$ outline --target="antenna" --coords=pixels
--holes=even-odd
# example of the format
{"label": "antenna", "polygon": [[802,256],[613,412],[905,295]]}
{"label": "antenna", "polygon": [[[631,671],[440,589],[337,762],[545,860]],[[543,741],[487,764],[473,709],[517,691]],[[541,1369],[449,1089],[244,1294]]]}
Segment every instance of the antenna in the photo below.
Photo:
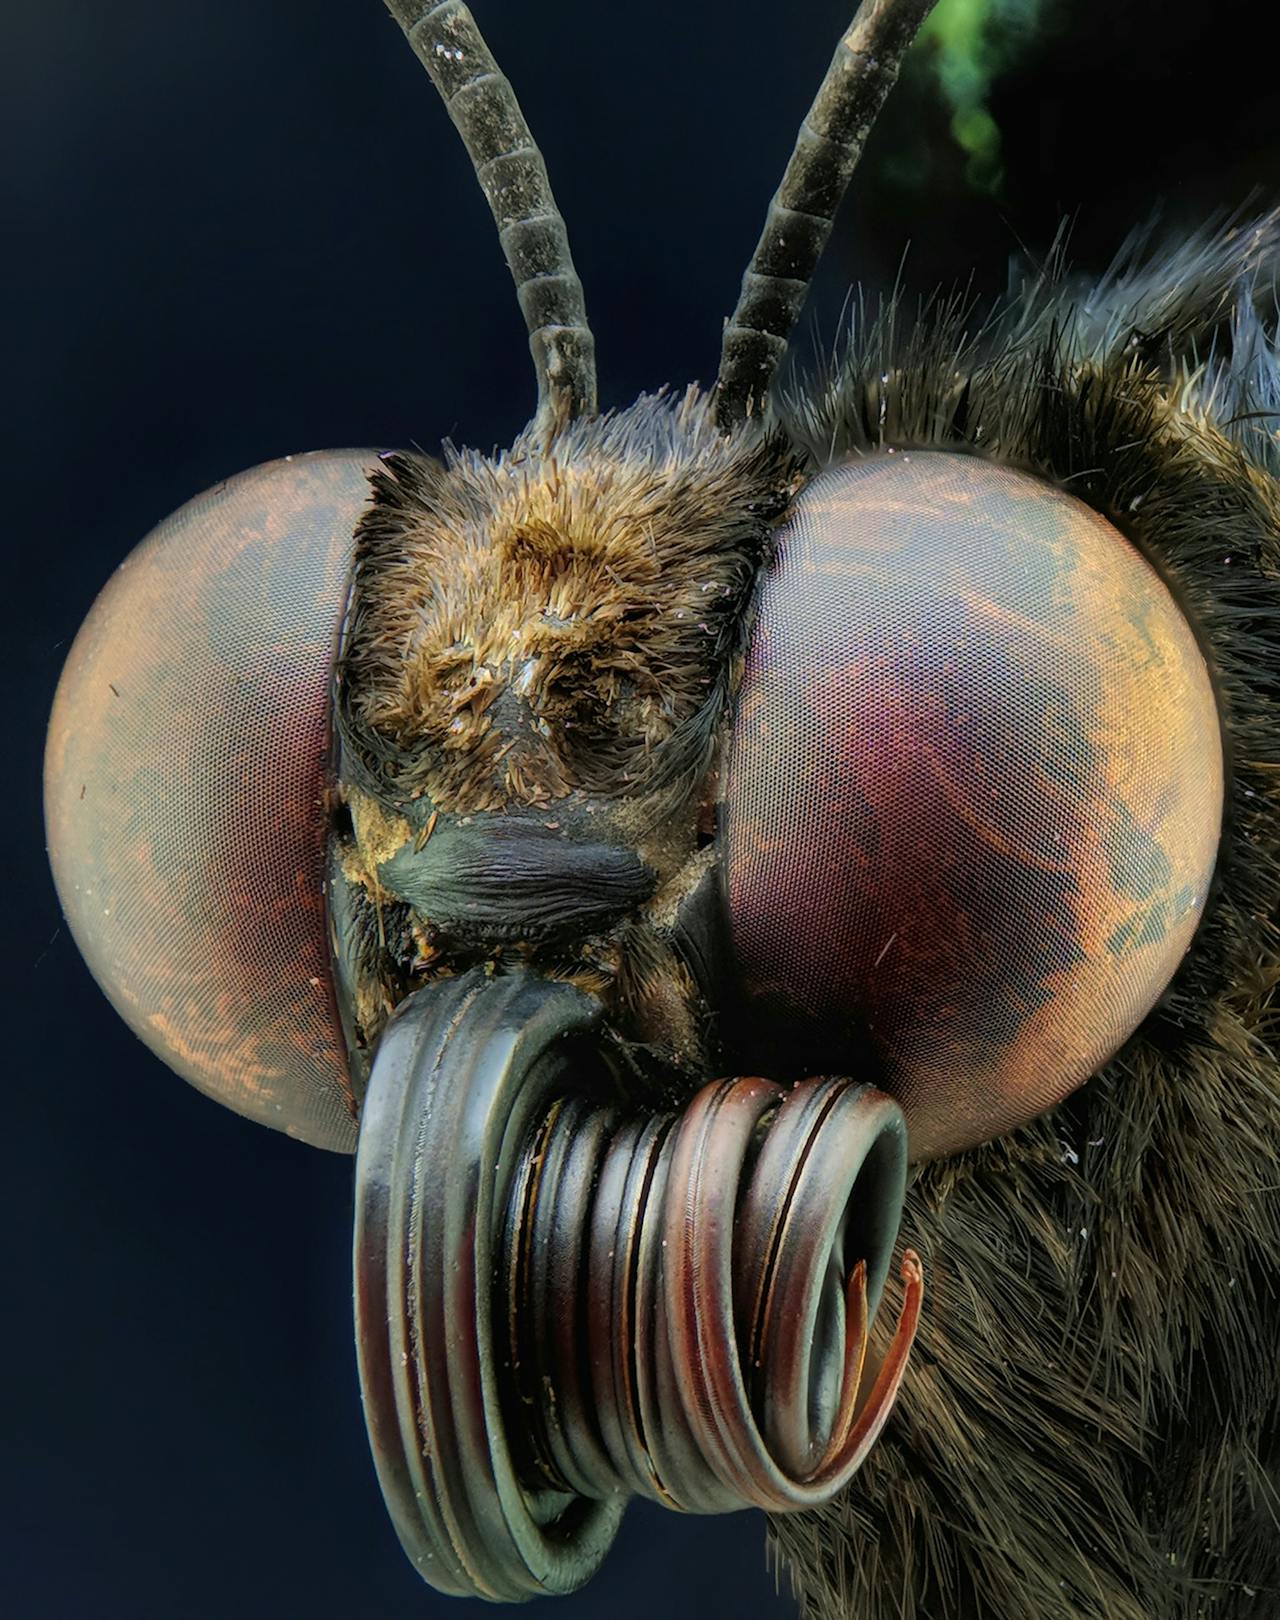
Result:
{"label": "antenna", "polygon": [[897,78],[902,59],[936,0],[864,0],[833,58],[801,129],[780,185],[769,206],[764,228],[743,280],[737,306],[725,329],[716,392],[716,419],[726,432],[760,413],[802,307],[836,213],[881,106]]}
{"label": "antenna", "polygon": [[540,396],[534,425],[551,433],[578,416],[595,414],[597,404],[594,340],[587,322],[582,284],[573,265],[565,224],[552,194],[545,164],[507,79],[500,71],[467,6],[459,0],[385,0],[427,70],[463,140],[498,227],[499,237],[529,332]]}

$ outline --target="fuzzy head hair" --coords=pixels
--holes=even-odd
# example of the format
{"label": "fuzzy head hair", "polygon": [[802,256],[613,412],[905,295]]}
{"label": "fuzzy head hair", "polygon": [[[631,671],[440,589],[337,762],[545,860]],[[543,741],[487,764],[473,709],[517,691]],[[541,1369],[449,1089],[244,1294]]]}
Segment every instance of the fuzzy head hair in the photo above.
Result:
{"label": "fuzzy head hair", "polygon": [[714,425],[705,396],[692,389],[681,397],[645,397],[623,412],[576,421],[545,445],[530,434],[496,457],[451,451],[444,462],[402,453],[386,458],[357,537],[354,583],[339,702],[343,742],[371,791],[392,805],[424,799],[440,812],[467,814],[518,805],[542,808],[573,795],[642,797],[699,782],[727,699],[750,593],[786,495],[793,456],[780,438],[724,437]]}
{"label": "fuzzy head hair", "polygon": [[820,1512],[772,1520],[771,1535],[813,1620],[1268,1620],[1280,1610],[1280,1385],[1275,1358],[1280,1268],[1280,589],[1280,371],[1274,337],[1254,309],[1274,281],[1278,219],[1206,233],[1146,269],[1130,255],[1094,289],[1070,282],[1056,265],[970,334],[971,310],[941,301],[908,324],[899,303],[854,337],[820,393],[794,400],[784,413],[792,435],[820,460],[886,445],[961,449],[1040,474],[1096,507],[1155,561],[1197,626],[1218,687],[1230,764],[1224,837],[1204,922],[1167,994],[1115,1059],[1060,1110],[999,1141],[924,1168],[909,1191],[903,1237],[922,1254],[932,1289],[909,1380],[881,1444],[847,1494]]}

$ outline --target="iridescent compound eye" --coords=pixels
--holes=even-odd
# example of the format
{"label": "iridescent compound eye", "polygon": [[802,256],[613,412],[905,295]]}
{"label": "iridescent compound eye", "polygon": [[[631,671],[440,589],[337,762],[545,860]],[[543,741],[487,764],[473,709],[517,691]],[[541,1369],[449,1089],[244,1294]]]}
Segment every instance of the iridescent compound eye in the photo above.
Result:
{"label": "iridescent compound eye", "polygon": [[937,1156],[997,1135],[1054,1105],[1098,1069],[1131,1034],[1168,984],[1200,919],[1220,837],[1224,762],[1214,689],[1196,637],[1159,574],[1110,523],[1073,497],[1021,473],[958,454],[898,452],[841,465],[814,479],[798,501],[763,589],[736,716],[726,790],[726,891],[734,949],[759,1033],[785,1031],[785,1062],[849,1072],[851,1052],[871,1053],[906,1111],[915,1158]]}
{"label": "iridescent compound eye", "polygon": [[231,1108],[318,1145],[351,1151],[357,1135],[342,1040],[330,984],[323,889],[330,678],[356,523],[366,497],[374,452],[322,452],[275,462],[241,474],[179,509],[132,553],[100,594],[68,657],[52,715],[46,764],[46,809],[51,859],[63,907],[85,959],[115,1006],[139,1036],[179,1074]]}

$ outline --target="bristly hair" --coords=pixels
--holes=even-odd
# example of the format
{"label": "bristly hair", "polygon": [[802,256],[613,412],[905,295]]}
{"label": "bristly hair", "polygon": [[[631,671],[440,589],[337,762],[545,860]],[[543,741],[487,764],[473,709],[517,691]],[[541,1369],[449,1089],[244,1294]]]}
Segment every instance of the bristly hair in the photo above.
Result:
{"label": "bristly hair", "polygon": [[450,450],[443,462],[407,453],[388,457],[374,479],[373,501],[357,533],[353,593],[338,690],[339,725],[349,764],[385,802],[421,799],[454,813],[549,804],[572,793],[637,797],[692,787],[707,766],[741,647],[751,589],[794,481],[795,457],[783,436],[751,431],[725,437],[712,422],[705,396],[693,388],[681,396],[645,396],[623,412],[574,421],[548,444],[532,430],[498,456]]}
{"label": "bristly hair", "polygon": [[1204,922],[1167,994],[1118,1055],[1062,1109],[1003,1140],[925,1168],[910,1191],[902,1238],[923,1254],[932,1297],[894,1420],[850,1492],[821,1512],[774,1519],[770,1529],[810,1616],[826,1620],[1270,1620],[1280,1613],[1280,936],[1280,367],[1268,298],[1276,263],[1280,216],[1208,232],[1143,266],[1132,253],[1092,290],[1067,278],[1057,262],[976,327],[962,302],[939,300],[908,321],[899,302],[853,334],[823,385],[789,399],[779,415],[813,465],[885,446],[960,449],[1040,474],[1097,508],[1149,555],[1197,625],[1222,703],[1229,771],[1225,834]]}

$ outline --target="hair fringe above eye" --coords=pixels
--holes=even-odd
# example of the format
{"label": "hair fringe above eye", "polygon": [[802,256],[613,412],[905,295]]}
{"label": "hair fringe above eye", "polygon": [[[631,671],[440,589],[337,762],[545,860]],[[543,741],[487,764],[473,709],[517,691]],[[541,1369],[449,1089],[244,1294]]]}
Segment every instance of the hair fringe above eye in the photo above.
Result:
{"label": "hair fringe above eye", "polygon": [[1233,217],[1200,230],[1169,250],[1154,252],[1150,229],[1137,233],[1101,277],[1091,280],[1070,271],[1062,233],[1042,267],[1017,279],[1009,294],[989,308],[969,295],[937,293],[911,308],[905,293],[883,300],[873,315],[858,298],[848,329],[825,371],[797,378],[778,406],[780,420],[818,464],[874,445],[911,443],[979,449],[995,455],[1050,453],[1054,446],[1029,438],[1045,406],[1033,396],[1088,368],[1119,384],[1132,377],[1148,388],[1162,388],[1169,404],[1216,427],[1272,473],[1280,469],[1280,418],[1268,418],[1280,398],[1280,360],[1276,327],[1280,248],[1280,208],[1247,223]]}

